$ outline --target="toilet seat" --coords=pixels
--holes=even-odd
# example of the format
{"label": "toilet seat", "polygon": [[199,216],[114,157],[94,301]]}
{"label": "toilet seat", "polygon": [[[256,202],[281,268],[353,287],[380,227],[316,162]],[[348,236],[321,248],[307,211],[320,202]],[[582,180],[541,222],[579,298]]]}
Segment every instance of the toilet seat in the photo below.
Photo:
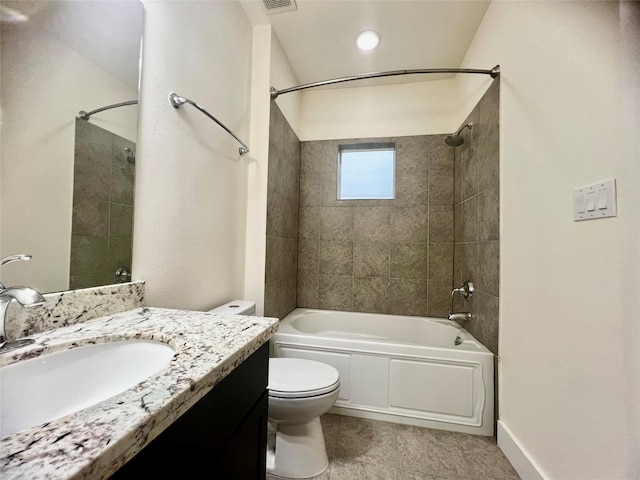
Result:
{"label": "toilet seat", "polygon": [[269,367],[268,393],[270,397],[288,398],[305,398],[323,395],[339,389],[339,373],[334,367],[317,361],[295,358],[269,358]]}

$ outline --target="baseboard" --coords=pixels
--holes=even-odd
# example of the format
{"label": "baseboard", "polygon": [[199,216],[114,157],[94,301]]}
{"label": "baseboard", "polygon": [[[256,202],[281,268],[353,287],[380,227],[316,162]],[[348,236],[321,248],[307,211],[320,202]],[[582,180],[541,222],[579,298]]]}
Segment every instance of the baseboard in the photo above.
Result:
{"label": "baseboard", "polygon": [[523,480],[550,480],[542,473],[543,472],[518,441],[513,434],[503,422],[499,420],[497,423],[497,442],[499,447],[522,479]]}

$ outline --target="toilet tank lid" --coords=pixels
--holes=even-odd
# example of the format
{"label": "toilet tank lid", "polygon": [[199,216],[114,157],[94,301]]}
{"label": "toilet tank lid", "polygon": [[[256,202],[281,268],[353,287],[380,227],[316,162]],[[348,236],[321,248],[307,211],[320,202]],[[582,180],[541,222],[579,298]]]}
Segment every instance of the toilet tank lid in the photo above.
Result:
{"label": "toilet tank lid", "polygon": [[255,302],[246,300],[234,300],[210,310],[211,313],[225,314],[248,315],[255,313]]}

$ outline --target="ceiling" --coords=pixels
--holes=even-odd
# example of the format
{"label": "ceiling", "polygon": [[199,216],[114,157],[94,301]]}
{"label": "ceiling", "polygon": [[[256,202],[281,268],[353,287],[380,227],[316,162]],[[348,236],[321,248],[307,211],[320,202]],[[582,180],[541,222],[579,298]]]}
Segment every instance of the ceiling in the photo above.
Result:
{"label": "ceiling", "polygon": [[[290,12],[267,14],[262,0],[239,0],[254,26],[270,24],[279,40],[294,72],[301,84],[370,72],[427,68],[458,68],[461,63],[491,0],[297,0],[297,9]],[[355,45],[356,34],[364,30],[375,30],[381,35],[381,42],[377,49],[369,52],[359,51]],[[450,78],[454,75],[433,74],[390,78],[383,80],[385,84]],[[355,85],[351,84],[336,84],[334,88]],[[492,68],[486,65],[473,68]],[[368,84],[381,82],[368,80]]]}
{"label": "ceiling", "polygon": [[0,0],[0,22],[9,24],[13,23],[27,27],[41,30],[99,67],[125,84],[134,91],[138,91],[140,53],[140,44],[142,35],[144,9],[141,2],[126,0],[92,1],[69,0],[65,1],[36,0],[25,1]]}

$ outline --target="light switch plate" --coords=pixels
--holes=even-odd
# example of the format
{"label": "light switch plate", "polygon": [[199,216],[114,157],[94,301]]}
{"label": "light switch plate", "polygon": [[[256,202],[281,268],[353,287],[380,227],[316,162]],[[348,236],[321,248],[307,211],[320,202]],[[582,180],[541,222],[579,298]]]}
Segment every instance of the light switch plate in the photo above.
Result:
{"label": "light switch plate", "polygon": [[590,220],[617,216],[616,183],[616,179],[609,179],[575,189],[573,195],[573,205],[574,221]]}

